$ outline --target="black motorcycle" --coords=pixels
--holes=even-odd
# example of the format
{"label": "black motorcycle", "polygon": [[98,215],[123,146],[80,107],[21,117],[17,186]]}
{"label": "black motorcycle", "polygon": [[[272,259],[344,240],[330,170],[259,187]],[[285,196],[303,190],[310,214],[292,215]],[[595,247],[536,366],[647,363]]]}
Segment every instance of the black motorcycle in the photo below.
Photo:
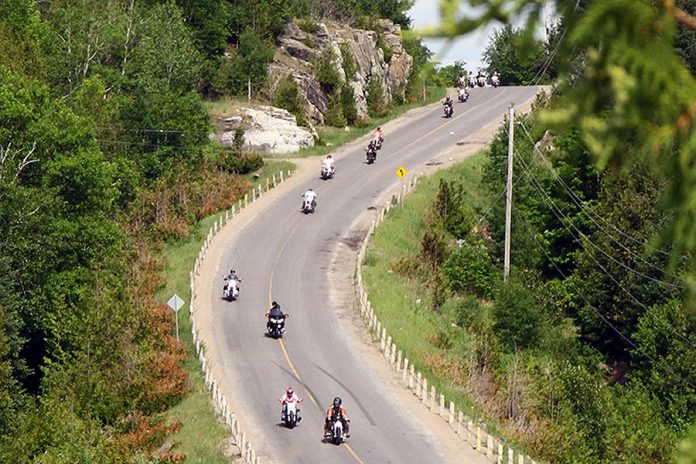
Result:
{"label": "black motorcycle", "polygon": [[366,151],[366,158],[367,164],[373,164],[376,160],[377,156],[377,152],[375,147],[371,145]]}
{"label": "black motorcycle", "polygon": [[444,107],[444,112],[445,118],[451,118],[453,114],[454,110],[452,105],[450,104],[445,104]]}
{"label": "black motorcycle", "polygon": [[267,324],[267,331],[269,335],[273,338],[277,339],[282,337],[285,330],[285,319],[287,318],[287,314],[283,317],[269,317]]}

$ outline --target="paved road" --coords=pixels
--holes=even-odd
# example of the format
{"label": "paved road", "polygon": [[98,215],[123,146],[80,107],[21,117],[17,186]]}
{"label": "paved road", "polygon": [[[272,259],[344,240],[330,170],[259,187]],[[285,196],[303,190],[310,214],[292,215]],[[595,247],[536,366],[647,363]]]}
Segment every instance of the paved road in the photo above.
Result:
{"label": "paved road", "polygon": [[[231,372],[244,383],[243,391],[235,393],[234,404],[242,405],[240,413],[260,428],[265,444],[255,443],[277,463],[443,463],[435,438],[420,425],[411,423],[407,411],[401,411],[374,375],[350,349],[350,344],[330,304],[327,272],[333,243],[345,238],[354,219],[372,205],[381,192],[399,183],[394,171],[401,165],[414,172],[434,157],[505,113],[510,102],[521,104],[533,97],[538,88],[475,89],[467,103],[456,103],[453,119],[443,119],[441,108],[432,108],[405,122],[392,132],[387,132],[376,165],[366,166],[363,148],[356,148],[337,161],[337,177],[325,183],[316,177],[299,185],[264,211],[227,246],[223,260],[225,268],[234,267],[244,280],[240,302],[226,302],[219,299],[220,281],[210,285],[214,303],[212,321],[220,373]],[[347,446],[338,447],[320,442],[324,412],[336,394],[343,398],[351,419],[352,435]],[[278,399],[288,385],[293,385],[304,399],[303,420],[298,428],[290,431],[280,426]],[[263,317],[272,297],[291,315],[283,343],[264,337],[265,321]],[[311,186],[319,193],[316,214],[305,216],[299,212],[302,192]]]}

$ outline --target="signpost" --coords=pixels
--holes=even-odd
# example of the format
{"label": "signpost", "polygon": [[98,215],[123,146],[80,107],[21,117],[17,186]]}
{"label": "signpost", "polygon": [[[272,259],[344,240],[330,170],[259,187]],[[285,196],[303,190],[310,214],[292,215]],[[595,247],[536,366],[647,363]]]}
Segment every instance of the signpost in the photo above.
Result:
{"label": "signpost", "polygon": [[177,341],[179,341],[179,333],[178,316],[178,312],[180,308],[184,306],[184,301],[176,293],[168,300],[167,305],[173,310],[175,314],[176,336]]}
{"label": "signpost", "polygon": [[401,206],[403,209],[404,199],[404,194],[405,196],[403,179],[404,179],[408,172],[403,166],[401,166],[396,170],[396,174],[401,180],[401,193],[400,200]]}

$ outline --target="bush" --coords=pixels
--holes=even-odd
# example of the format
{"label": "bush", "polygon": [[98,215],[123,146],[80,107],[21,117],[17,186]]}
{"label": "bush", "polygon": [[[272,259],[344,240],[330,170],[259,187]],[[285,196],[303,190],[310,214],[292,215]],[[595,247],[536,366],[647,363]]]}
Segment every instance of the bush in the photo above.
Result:
{"label": "bush", "polygon": [[358,116],[357,109],[355,103],[355,97],[353,89],[350,85],[346,83],[342,86],[340,94],[340,98],[342,111],[346,121],[348,125],[354,126],[358,120]]}
{"label": "bush", "polygon": [[331,47],[326,47],[322,52],[315,60],[313,66],[314,75],[320,83],[323,90],[328,94],[332,93],[337,88],[341,82],[339,73],[337,67],[336,58]]}
{"label": "bush", "polygon": [[304,100],[297,84],[290,74],[279,81],[273,97],[273,104],[277,107],[282,108],[287,110],[295,116],[298,125],[306,125]]}
{"label": "bush", "polygon": [[443,265],[443,271],[449,288],[456,292],[469,292],[474,293],[480,297],[490,297],[495,279],[495,272],[485,242],[479,236],[465,242],[452,253],[445,261]]}
{"label": "bush", "polygon": [[437,196],[433,206],[434,213],[442,222],[446,230],[457,238],[462,238],[466,237],[473,226],[474,219],[473,212],[466,205],[463,185],[457,183],[453,181],[451,183],[441,178]]}
{"label": "bush", "polygon": [[424,266],[428,269],[435,271],[441,266],[447,256],[446,244],[445,243],[444,238],[440,232],[434,229],[427,229],[422,239],[421,246],[420,257],[423,261]]}
{"label": "bush", "polygon": [[257,153],[248,151],[241,152],[241,153],[234,150],[226,150],[220,155],[220,160],[222,168],[229,172],[243,175],[251,173],[261,168],[264,164],[262,156]]}
{"label": "bush", "polygon": [[338,89],[329,95],[328,102],[328,108],[327,113],[325,116],[325,124],[334,127],[345,127],[347,123],[346,117],[344,116],[341,99],[341,93]]}
{"label": "bush", "polygon": [[340,44],[340,48],[343,64],[343,69],[346,75],[347,79],[354,75],[358,70],[353,54],[349,47],[346,43]]}
{"label": "bush", "polygon": [[496,334],[501,343],[512,349],[533,347],[538,344],[541,334],[542,314],[531,292],[518,279],[510,278],[507,283],[501,283],[496,293],[496,301],[494,311]]}
{"label": "bush", "polygon": [[368,109],[370,116],[377,117],[385,115],[388,110],[388,106],[385,100],[383,87],[377,79],[370,79],[366,90],[367,96],[366,95]]}
{"label": "bush", "polygon": [[296,24],[300,27],[301,30],[308,34],[312,34],[316,33],[319,29],[319,25],[313,18],[308,17],[295,20]]}

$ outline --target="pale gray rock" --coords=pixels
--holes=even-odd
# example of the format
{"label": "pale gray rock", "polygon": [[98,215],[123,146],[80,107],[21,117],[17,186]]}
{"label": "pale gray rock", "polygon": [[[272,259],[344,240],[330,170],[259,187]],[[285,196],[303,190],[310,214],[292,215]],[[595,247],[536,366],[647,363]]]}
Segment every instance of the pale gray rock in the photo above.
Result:
{"label": "pale gray rock", "polygon": [[239,110],[239,115],[224,117],[217,120],[218,131],[215,136],[221,143],[231,145],[234,138],[234,130],[241,126],[244,130],[245,148],[263,153],[276,154],[294,153],[306,147],[314,145],[316,131],[312,131],[297,125],[295,116],[283,109],[270,106],[258,106],[253,108],[243,108]]}

